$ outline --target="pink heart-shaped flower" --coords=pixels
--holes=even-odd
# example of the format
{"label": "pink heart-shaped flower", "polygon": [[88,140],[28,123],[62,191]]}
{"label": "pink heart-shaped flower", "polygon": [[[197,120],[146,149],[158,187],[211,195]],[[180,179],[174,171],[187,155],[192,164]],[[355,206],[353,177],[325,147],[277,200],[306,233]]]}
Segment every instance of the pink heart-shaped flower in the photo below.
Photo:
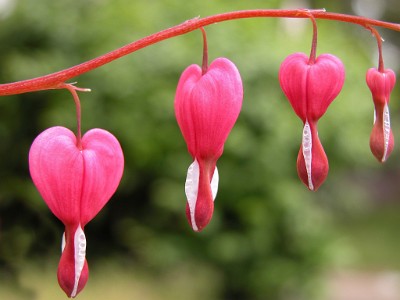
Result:
{"label": "pink heart-shaped flower", "polygon": [[344,66],[338,58],[330,54],[323,54],[317,57],[313,64],[309,64],[309,57],[303,53],[295,53],[288,56],[281,65],[279,73],[280,84],[283,91],[290,102],[295,112],[304,122],[308,119],[308,121],[315,121],[322,117],[333,100],[340,92],[344,82],[345,76]]}
{"label": "pink heart-shaped flower", "polygon": [[187,144],[189,152],[193,157],[209,159],[209,158],[218,159],[221,155],[223,150],[223,146],[229,134],[237,119],[241,109],[243,96],[243,88],[241,78],[239,72],[234,64],[229,60],[225,58],[217,58],[210,65],[206,73],[202,74],[201,68],[197,65],[191,65],[183,72],[179,80],[174,103],[177,121]]}
{"label": "pink heart-shaped flower", "polygon": [[389,109],[390,95],[395,85],[396,79],[395,73],[391,70],[387,69],[382,72],[374,68],[367,70],[366,81],[372,95],[374,104],[374,125],[370,137],[370,148],[375,157],[381,162],[385,162],[391,153],[394,147],[394,139],[391,127]]}
{"label": "pink heart-shaped flower", "polygon": [[238,70],[232,62],[225,58],[218,58],[212,62],[205,74],[202,73],[202,69],[197,65],[191,65],[182,73],[178,85],[174,102],[177,121],[187,145],[189,151],[194,161],[189,168],[185,188],[187,199],[187,205],[186,210],[188,220],[194,231],[201,231],[210,221],[213,213],[215,196],[218,184],[218,174],[216,163],[223,151],[224,144],[237,119],[242,106],[243,90],[241,78]]}
{"label": "pink heart-shaped flower", "polygon": [[31,176],[36,187],[53,214],[63,222],[66,228],[63,240],[63,251],[58,270],[58,278],[60,285],[69,297],[75,297],[84,286],[88,276],[88,269],[85,257],[86,247],[86,240],[83,230],[85,226],[103,207],[115,192],[123,174],[124,160],[122,150],[118,141],[113,135],[103,129],[92,129],[85,134],[81,141],[81,146],[78,146],[76,137],[69,129],[62,127],[52,127],[41,133],[32,144],[29,154],[29,165]]}
{"label": "pink heart-shaped flower", "polygon": [[330,104],[340,92],[344,82],[345,74],[344,67],[341,61],[336,57],[330,54],[324,54],[319,56],[313,63],[306,54],[300,53],[295,53],[287,57],[281,65],[279,73],[279,79],[281,87],[295,112],[301,119],[304,125],[303,130],[302,142],[297,160],[297,170],[300,178],[310,190],[317,190],[326,178],[329,170],[329,166],[327,157],[318,136],[317,125],[318,120],[323,116]]}

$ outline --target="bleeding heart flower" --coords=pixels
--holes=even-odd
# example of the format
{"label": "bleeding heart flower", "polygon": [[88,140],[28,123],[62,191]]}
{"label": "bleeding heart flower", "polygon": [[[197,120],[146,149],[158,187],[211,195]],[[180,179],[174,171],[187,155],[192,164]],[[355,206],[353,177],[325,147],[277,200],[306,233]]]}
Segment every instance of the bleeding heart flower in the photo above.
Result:
{"label": "bleeding heart flower", "polygon": [[113,135],[103,129],[92,129],[83,136],[80,145],[77,145],[77,138],[69,129],[62,127],[52,127],[41,133],[32,144],[29,155],[29,164],[31,176],[35,185],[46,203],[55,216],[62,221],[65,226],[65,231],[62,244],[62,254],[58,268],[58,282],[68,297],[75,297],[84,287],[88,278],[88,266],[85,258],[86,250],[86,239],[83,230],[85,226],[103,207],[114,193],[122,177],[124,162],[122,150],[118,141]]}
{"label": "bleeding heart flower", "polygon": [[370,138],[370,148],[375,157],[381,162],[386,161],[393,149],[394,145],[394,139],[390,124],[390,118],[389,107],[390,95],[394,87],[396,80],[396,75],[392,70],[387,69],[381,72],[374,68],[372,68],[367,71],[366,80],[368,86],[372,94],[375,109],[374,112],[374,124]]}
{"label": "bleeding heart flower", "polygon": [[188,169],[185,191],[187,198],[186,214],[193,230],[200,231],[208,224],[212,216],[214,207],[213,202],[216,196],[218,184],[218,172],[216,166],[217,159],[222,155],[224,144],[238,117],[242,105],[243,93],[242,81],[239,72],[234,64],[226,58],[219,58],[212,62],[205,74],[202,74],[202,69],[197,65],[191,65],[184,71],[179,80],[174,103],[177,121],[194,161]]}
{"label": "bleeding heart flower", "polygon": [[344,82],[345,74],[344,67],[341,61],[336,57],[330,54],[323,54],[317,57],[314,62],[310,62],[309,57],[302,53],[295,53],[287,57],[281,65],[279,73],[279,79],[281,87],[286,96],[290,102],[295,112],[301,119],[304,125],[302,143],[297,160],[297,169],[300,178],[310,190],[317,190],[326,178],[328,173],[329,167],[328,160],[318,136],[317,123],[326,111],[329,105],[340,92]]}

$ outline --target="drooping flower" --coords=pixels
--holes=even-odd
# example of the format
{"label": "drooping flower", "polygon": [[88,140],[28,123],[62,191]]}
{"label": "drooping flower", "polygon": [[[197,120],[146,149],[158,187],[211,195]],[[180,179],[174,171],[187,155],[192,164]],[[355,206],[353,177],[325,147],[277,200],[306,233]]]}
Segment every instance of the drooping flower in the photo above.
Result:
{"label": "drooping flower", "polygon": [[329,170],[329,166],[327,157],[318,136],[317,124],[319,119],[323,116],[330,104],[340,92],[344,82],[345,74],[344,67],[341,61],[336,57],[330,54],[323,54],[317,57],[314,61],[310,60],[308,56],[303,53],[294,53],[286,58],[281,65],[279,73],[279,80],[282,89],[289,101],[295,112],[303,122],[304,126],[303,128],[302,141],[297,160],[297,169],[299,177],[310,190],[317,190],[326,178]]}
{"label": "drooping flower", "polygon": [[385,162],[393,150],[394,144],[394,140],[392,130],[391,130],[389,109],[390,95],[394,87],[396,80],[396,75],[391,69],[387,69],[381,72],[374,68],[367,70],[366,81],[372,95],[374,104],[374,125],[370,137],[370,148],[375,157],[381,162]]}
{"label": "drooping flower", "polygon": [[198,65],[191,65],[182,73],[177,88],[174,105],[177,121],[184,138],[187,144],[188,150],[194,161],[188,169],[185,191],[187,199],[186,213],[188,220],[194,231],[200,231],[210,222],[213,212],[214,206],[213,202],[216,196],[218,184],[218,172],[216,164],[223,151],[224,144],[237,119],[242,106],[243,92],[242,82],[239,72],[234,64],[226,58],[218,58],[212,62],[204,74]]}
{"label": "drooping flower", "polygon": [[85,286],[89,273],[86,258],[86,238],[83,230],[86,224],[97,215],[114,193],[122,177],[124,162],[122,150],[118,141],[111,133],[101,129],[92,129],[85,134],[78,145],[76,136],[69,129],[62,127],[53,127],[44,131],[34,140],[29,153],[29,165],[31,176],[35,185],[46,203],[54,215],[64,223],[65,229],[62,241],[62,254],[58,268],[58,282],[68,297],[75,297]]}

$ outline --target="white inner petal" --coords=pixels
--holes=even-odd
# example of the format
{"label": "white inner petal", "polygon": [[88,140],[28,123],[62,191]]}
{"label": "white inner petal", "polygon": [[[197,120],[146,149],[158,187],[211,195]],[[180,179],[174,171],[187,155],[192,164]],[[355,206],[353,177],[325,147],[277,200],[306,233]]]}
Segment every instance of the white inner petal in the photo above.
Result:
{"label": "white inner petal", "polygon": [[61,251],[62,253],[64,250],[66,245],[65,232],[64,232],[62,236]]}
{"label": "white inner petal", "polygon": [[[185,184],[185,192],[187,199],[189,207],[190,215],[191,222],[193,230],[197,231],[198,229],[195,219],[195,211],[198,193],[199,179],[200,174],[199,165],[196,159],[189,167],[187,172],[187,176]],[[211,189],[213,200],[215,200],[218,190],[219,174],[216,166],[211,182]]]}
{"label": "white inner petal", "polygon": [[311,129],[309,125],[308,121],[307,119],[303,129],[302,140],[302,151],[305,162],[306,169],[308,177],[308,185],[310,190],[314,190],[314,187],[312,181],[312,136]]}
{"label": "white inner petal", "polygon": [[71,297],[75,297],[77,293],[80,276],[84,266],[86,251],[86,240],[85,235],[81,227],[79,226],[75,233],[74,240],[74,247],[75,251],[74,255],[75,261],[75,281],[73,290],[71,294]]}
{"label": "white inner petal", "polygon": [[213,200],[214,201],[217,195],[218,190],[219,178],[219,173],[217,167],[215,167],[214,173],[211,182],[211,188]]}
{"label": "white inner petal", "polygon": [[193,228],[196,232],[198,228],[195,221],[195,210],[198,192],[199,176],[199,165],[196,159],[195,160],[189,167],[187,172],[187,176],[185,184],[185,192],[187,199],[189,207],[191,222]]}
{"label": "white inner petal", "polygon": [[390,121],[390,117],[389,108],[387,104],[385,104],[383,114],[383,123],[384,145],[384,152],[382,160],[384,162],[386,159],[388,149],[389,145],[390,133],[391,128]]}

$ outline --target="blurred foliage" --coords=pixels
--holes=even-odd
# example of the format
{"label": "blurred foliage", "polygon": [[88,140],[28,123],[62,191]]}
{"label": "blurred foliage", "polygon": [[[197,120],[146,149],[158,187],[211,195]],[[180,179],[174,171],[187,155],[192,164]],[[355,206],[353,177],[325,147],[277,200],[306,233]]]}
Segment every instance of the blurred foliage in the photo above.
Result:
{"label": "blurred foliage", "polygon": [[[369,151],[369,134],[372,127],[373,105],[365,81],[365,70],[376,65],[375,42],[370,33],[353,25],[320,20],[318,53],[330,52],[341,58],[346,66],[346,82],[342,92],[319,124],[319,133],[330,162],[330,175],[317,193],[310,193],[297,177],[295,161],[301,140],[302,126],[280,89],[277,76],[280,63],[288,55],[295,51],[309,52],[311,35],[310,21],[304,20],[252,19],[226,22],[208,27],[210,59],[224,55],[235,62],[242,75],[245,93],[242,113],[225,146],[224,154],[218,163],[221,178],[213,221],[201,234],[193,233],[186,221],[184,186],[187,168],[191,162],[174,117],[173,104],[175,88],[181,72],[190,64],[201,62],[202,41],[200,32],[193,32],[149,47],[77,78],[78,86],[92,88],[92,93],[81,93],[84,131],[94,127],[104,128],[115,134],[123,147],[126,161],[124,176],[118,191],[105,208],[85,229],[88,242],[87,257],[93,276],[86,288],[88,298],[119,290],[130,280],[139,291],[142,281],[159,288],[164,297],[135,294],[136,299],[318,299],[323,288],[321,275],[333,265],[351,263],[363,258],[372,259],[368,253],[359,254],[352,239],[358,235],[359,246],[385,238],[389,243],[396,235],[370,235],[372,224],[368,224],[368,217],[382,206],[388,207],[392,214],[398,213],[399,149],[395,150],[387,164],[380,166]],[[15,6],[9,14],[0,15],[0,82],[10,82],[47,74],[77,64],[147,35],[195,17],[239,9],[276,8],[306,4],[311,8],[325,7],[330,11],[353,13],[348,1],[337,1],[327,4],[323,1],[240,1],[166,0],[162,1],[98,0],[72,1],[62,0],[10,0]],[[15,287],[14,299],[44,299],[39,291],[56,284],[56,267],[63,226],[49,211],[30,180],[27,158],[31,142],[44,128],[59,125],[75,129],[75,105],[67,91],[46,91],[0,98],[0,190],[0,292],[6,285]],[[41,281],[30,270],[30,284],[26,282],[26,265],[41,272],[50,266],[54,276],[50,283],[46,274]],[[393,132],[400,132],[399,103],[393,100],[391,108]],[[391,222],[374,222],[392,228],[400,223],[394,216]],[[400,44],[400,36],[390,33],[392,44]],[[62,290],[58,291],[51,299],[63,299]],[[116,297],[120,299],[135,299],[127,293]],[[392,10],[387,9],[388,19],[395,21]],[[400,92],[396,87],[392,99],[397,100]],[[364,229],[369,225],[364,237],[356,234]],[[97,284],[100,278],[111,285]]]}

